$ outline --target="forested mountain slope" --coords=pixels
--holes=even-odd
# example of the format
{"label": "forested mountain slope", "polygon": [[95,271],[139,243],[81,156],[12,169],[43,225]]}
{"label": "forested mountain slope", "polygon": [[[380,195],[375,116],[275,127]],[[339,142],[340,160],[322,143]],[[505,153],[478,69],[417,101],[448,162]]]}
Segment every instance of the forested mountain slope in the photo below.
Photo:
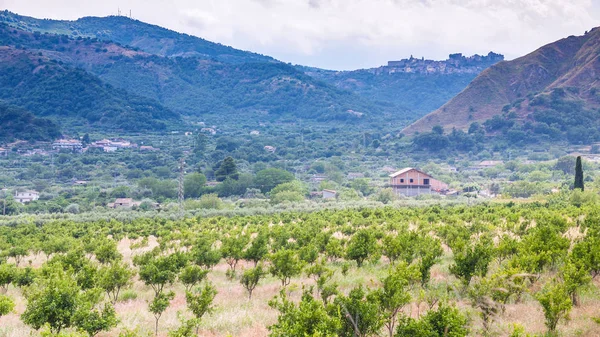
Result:
{"label": "forested mountain slope", "polygon": [[[162,57],[112,43],[89,38],[71,38],[65,35],[32,33],[4,26],[0,30],[0,41],[2,45],[19,46],[53,59],[84,69],[98,76],[107,83],[140,96],[154,98],[172,110],[187,115],[248,113],[257,118],[267,118],[285,115],[320,121],[335,120],[359,120],[380,115],[385,108],[357,95],[316,80],[287,64],[271,62],[232,64],[192,57]],[[391,113],[404,114],[405,109],[394,109]]]}
{"label": "forested mountain slope", "polygon": [[59,61],[52,60],[43,55],[5,45],[0,46],[0,100],[9,104],[22,107],[38,116],[51,116],[58,120],[71,119],[81,119],[91,125],[109,129],[136,131],[137,130],[164,129],[167,122],[179,122],[179,115],[150,99],[135,96],[106,84],[96,77],[83,70],[71,67]]}
{"label": "forested mountain slope", "polygon": [[58,126],[48,119],[35,117],[33,114],[21,108],[4,104],[0,100],[0,142],[5,143],[16,140],[39,141],[48,141],[60,137],[60,132]]}

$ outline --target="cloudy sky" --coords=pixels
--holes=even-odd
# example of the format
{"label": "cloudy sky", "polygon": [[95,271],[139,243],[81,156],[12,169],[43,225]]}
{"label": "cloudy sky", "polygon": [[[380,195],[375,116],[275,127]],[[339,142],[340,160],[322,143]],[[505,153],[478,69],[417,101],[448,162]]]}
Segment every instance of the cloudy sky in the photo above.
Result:
{"label": "cloudy sky", "polygon": [[579,35],[600,24],[600,0],[169,0],[0,0],[0,8],[39,18],[74,19],[84,16],[103,16],[116,14],[119,7],[124,14],[131,10],[134,18],[239,48],[266,54],[287,62],[331,69],[353,69],[379,66],[390,60],[412,56],[434,59],[445,59],[449,53],[482,54],[491,51],[502,53],[511,59],[527,53],[542,45],[569,35]]}

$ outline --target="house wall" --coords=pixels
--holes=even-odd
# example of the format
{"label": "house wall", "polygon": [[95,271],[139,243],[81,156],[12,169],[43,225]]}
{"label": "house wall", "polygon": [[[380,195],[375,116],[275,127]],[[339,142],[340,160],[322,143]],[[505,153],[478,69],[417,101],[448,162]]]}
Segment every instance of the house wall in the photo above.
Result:
{"label": "house wall", "polygon": [[329,192],[327,191],[323,191],[323,198],[326,199],[334,198],[336,197],[336,193]]}
{"label": "house wall", "polygon": [[438,191],[443,190],[447,190],[448,188],[448,184],[447,184],[435,179],[431,179],[430,181],[431,189],[434,190]]}
{"label": "house wall", "polygon": [[[390,178],[390,185],[396,186],[399,185],[404,186],[408,186],[427,185],[424,183],[424,179],[429,179],[429,185],[435,180],[431,176],[427,175],[416,170],[411,170],[407,172],[393,178]],[[412,183],[411,181],[412,178]]]}
{"label": "house wall", "polygon": [[435,193],[430,187],[414,186],[393,186],[392,188],[394,193],[399,196],[401,195],[405,196],[412,197],[424,194],[430,194]]}

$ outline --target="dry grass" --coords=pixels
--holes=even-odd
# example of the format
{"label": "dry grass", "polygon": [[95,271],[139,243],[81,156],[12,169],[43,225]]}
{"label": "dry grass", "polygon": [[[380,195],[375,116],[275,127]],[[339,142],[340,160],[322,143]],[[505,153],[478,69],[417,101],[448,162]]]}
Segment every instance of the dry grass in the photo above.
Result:
{"label": "dry grass", "polygon": [[[225,275],[229,265],[223,262],[213,268],[208,279],[217,287],[218,293],[214,301],[215,311],[203,319],[199,336],[230,336],[253,337],[268,335],[268,326],[276,322],[278,313],[267,305],[269,301],[280,292],[280,281],[269,276],[261,282],[254,292],[252,300],[248,300],[247,293],[237,280],[229,280]],[[116,304],[116,309],[120,322],[118,327],[109,332],[98,334],[102,337],[117,336],[123,329],[136,329],[143,335],[154,334],[154,317],[147,311],[147,304],[153,294],[152,290],[136,279],[131,289],[137,293],[137,299]],[[508,305],[504,314],[496,318],[493,329],[494,336],[508,336],[512,330],[513,324],[519,324],[525,327],[528,333],[543,333],[545,330],[543,313],[537,302],[529,296],[525,296],[522,303]],[[600,283],[596,279],[595,286],[583,294],[581,306],[573,309],[570,322],[558,326],[563,336],[600,336],[600,324],[595,323],[591,318],[600,316]],[[342,291],[346,291],[359,284],[372,287],[379,285],[379,279],[384,275],[387,264],[382,262],[375,266],[368,264],[361,268],[351,268],[347,276],[342,276],[339,263],[330,264],[336,271],[334,281],[338,283]],[[0,337],[17,337],[36,336],[37,334],[19,320],[19,315],[25,310],[26,302],[17,288],[9,287],[8,295],[17,300],[15,313],[0,318]],[[183,286],[177,284],[170,287],[177,295],[159,321],[159,336],[166,336],[168,331],[180,326],[179,316],[191,317],[186,308]],[[432,282],[454,282],[454,278],[449,275],[448,267],[452,260],[451,255],[446,254],[442,261],[431,269]],[[131,263],[132,256],[157,246],[156,238],[150,238],[149,246],[131,251],[129,239],[122,240],[118,246],[126,261]],[[467,301],[457,303],[472,316],[472,336],[480,335],[482,325],[476,312],[471,309]],[[300,297],[303,285],[314,285],[314,281],[304,276],[294,279],[291,286],[291,297],[296,299]],[[421,304],[417,311],[417,303],[412,303],[406,312],[414,316],[425,311],[425,305]],[[39,266],[47,259],[43,256],[32,256],[24,260],[31,260],[33,266]],[[238,274],[252,264],[241,262],[238,266]]]}

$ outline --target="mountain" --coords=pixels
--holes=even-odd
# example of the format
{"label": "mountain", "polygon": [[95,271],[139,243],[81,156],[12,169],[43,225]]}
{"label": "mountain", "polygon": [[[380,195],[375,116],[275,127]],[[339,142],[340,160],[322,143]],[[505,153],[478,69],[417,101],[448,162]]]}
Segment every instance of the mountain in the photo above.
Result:
{"label": "mountain", "polygon": [[[178,113],[196,116],[207,114],[231,115],[243,113],[254,118],[275,118],[288,115],[294,117],[320,121],[337,120],[361,120],[383,114],[385,107],[348,91],[339,89],[311,77],[287,64],[276,62],[229,63],[195,57],[163,57],[107,41],[101,41],[96,38],[72,38],[68,36],[36,32],[30,32],[5,26],[0,28],[0,42],[4,45],[19,47],[74,67],[80,68],[99,77],[102,81],[141,97],[155,98],[166,107]],[[393,113],[404,114],[405,109],[394,109]]]}
{"label": "mountain", "polygon": [[238,50],[231,47],[205,40],[201,38],[180,33],[123,16],[95,17],[85,17],[75,21],[40,19],[19,15],[6,10],[0,12],[0,21],[25,31],[67,35],[73,37],[89,37],[129,46],[155,55],[169,57],[190,56],[227,63],[266,62],[277,62],[273,58],[250,52]]}
{"label": "mountain", "polygon": [[40,141],[49,141],[60,137],[60,132],[58,126],[53,122],[47,119],[35,117],[32,113],[21,108],[0,103],[0,142],[3,143],[11,142],[15,140]]}
{"label": "mountain", "polygon": [[[167,123],[179,122],[179,115],[150,99],[136,96],[103,83],[99,78],[81,69],[75,68],[41,54],[7,45],[6,34],[0,34],[0,102],[21,107],[37,115],[62,120],[82,120],[91,125],[107,129],[135,131],[140,130],[155,130],[164,129]],[[1,26],[0,31],[6,32],[6,26]],[[13,36],[19,34],[10,32]]]}
{"label": "mountain", "polygon": [[588,143],[600,140],[600,91],[600,29],[596,28],[582,36],[571,36],[546,45],[529,54],[514,60],[501,62],[481,72],[462,92],[435,111],[427,115],[405,129],[403,133],[410,134],[432,130],[432,126],[440,125],[446,130],[455,129],[467,129],[474,123],[482,124],[488,135],[505,137],[507,141],[514,143],[538,142],[548,140],[567,140],[573,143]]}
{"label": "mountain", "polygon": [[413,117],[419,117],[438,108],[461,91],[482,71],[494,64],[503,60],[503,55],[490,52],[487,56],[475,55],[466,57],[459,53],[450,55],[447,60],[438,61],[414,58],[397,61],[389,61],[387,65],[376,68],[351,71],[331,71],[312,68],[302,68],[308,75],[334,85],[339,88],[355,92],[365,97],[392,104],[399,107],[405,107],[413,112]]}

